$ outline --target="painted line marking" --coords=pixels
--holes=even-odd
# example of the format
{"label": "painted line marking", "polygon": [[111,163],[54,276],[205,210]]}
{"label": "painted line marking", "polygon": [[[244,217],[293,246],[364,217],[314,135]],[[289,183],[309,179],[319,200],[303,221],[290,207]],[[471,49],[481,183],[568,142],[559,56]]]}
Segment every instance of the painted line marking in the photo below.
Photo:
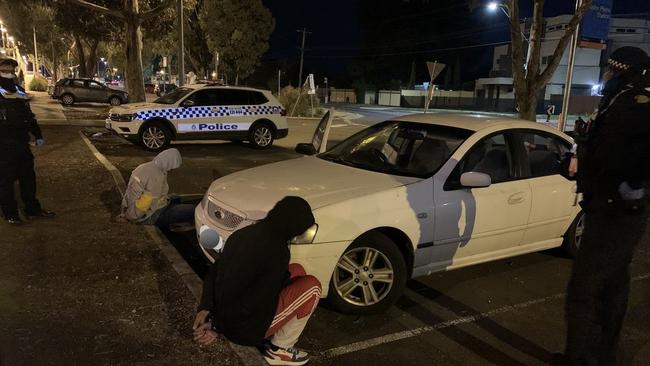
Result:
{"label": "painted line marking", "polygon": [[[470,316],[462,317],[427,326],[417,328],[394,333],[329,349],[320,353],[319,358],[329,359],[381,345],[401,340],[415,337],[432,331],[475,322],[498,315],[527,308],[532,306],[565,298],[566,293],[559,293],[545,297],[528,301],[513,305],[507,305],[493,310]],[[635,282],[650,278],[650,273],[634,276],[631,280]]]}
{"label": "painted line marking", "polygon": [[[200,301],[203,281],[196,274],[173,246],[157,227],[150,225],[143,225],[145,230],[160,249],[195,298],[197,302]],[[101,153],[97,149],[87,137],[80,130],[79,133],[81,137],[96,158],[111,174],[117,187],[119,192],[123,196],[126,189],[126,183],[123,177],[117,168]],[[230,347],[240,359],[244,365],[261,366],[269,366],[259,352],[251,347],[244,347],[228,342]]]}

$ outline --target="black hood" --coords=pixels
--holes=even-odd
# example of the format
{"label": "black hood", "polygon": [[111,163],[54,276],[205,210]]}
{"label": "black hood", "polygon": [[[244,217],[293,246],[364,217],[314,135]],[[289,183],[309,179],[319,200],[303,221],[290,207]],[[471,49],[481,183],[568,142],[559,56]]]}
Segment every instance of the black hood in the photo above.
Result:
{"label": "black hood", "polygon": [[274,233],[282,239],[287,241],[303,233],[316,222],[315,221],[311,208],[307,201],[299,197],[293,196],[287,196],[278,202],[268,214],[265,221],[271,224],[274,229]]}

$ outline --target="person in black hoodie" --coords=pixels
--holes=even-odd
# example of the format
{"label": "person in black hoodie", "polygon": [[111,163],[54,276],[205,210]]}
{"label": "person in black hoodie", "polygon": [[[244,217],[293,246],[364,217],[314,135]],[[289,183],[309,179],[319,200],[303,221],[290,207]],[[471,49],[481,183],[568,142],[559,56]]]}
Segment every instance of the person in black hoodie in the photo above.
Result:
{"label": "person in black hoodie", "polygon": [[234,232],[228,239],[220,258],[210,269],[204,280],[202,298],[193,327],[195,338],[201,344],[210,344],[221,334],[234,343],[249,346],[260,346],[267,362],[272,365],[303,365],[309,361],[308,354],[294,347],[310,316],[315,309],[321,294],[321,285],[315,277],[306,274],[301,266],[290,262],[289,242],[295,237],[302,234],[315,224],[311,208],[303,198],[289,196],[279,201],[262,221]]}
{"label": "person in black hoodie", "polygon": [[606,81],[602,99],[595,115],[583,128],[576,131],[578,146],[577,168],[578,190],[584,196],[581,205],[585,214],[585,227],[580,247],[573,265],[566,301],[566,313],[568,329],[565,353],[556,355],[556,364],[583,365],[615,365],[618,340],[627,306],[630,278],[629,268],[636,246],[642,237],[647,225],[647,214],[644,188],[648,183],[650,168],[650,61],[643,50],[633,47],[622,47],[611,55],[607,72],[603,77]]}

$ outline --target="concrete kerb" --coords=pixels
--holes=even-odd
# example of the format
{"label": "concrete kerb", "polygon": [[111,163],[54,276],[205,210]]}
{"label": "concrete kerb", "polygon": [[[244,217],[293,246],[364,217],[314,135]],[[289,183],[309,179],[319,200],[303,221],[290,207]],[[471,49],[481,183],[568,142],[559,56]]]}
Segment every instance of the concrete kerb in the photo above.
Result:
{"label": "concrete kerb", "polygon": [[105,120],[79,120],[57,119],[38,119],[38,123],[41,125],[52,125],[71,126],[94,127],[105,127]]}
{"label": "concrete kerb", "polygon": [[[202,289],[202,281],[158,228],[151,225],[143,225],[144,229],[158,246],[161,251],[166,257],[174,269],[183,281],[195,298],[197,302],[200,301]],[[120,194],[123,196],[126,188],[126,182],[117,168],[102,154],[97,149],[87,137],[80,130],[79,133],[81,137],[95,157],[111,174]],[[268,365],[259,352],[255,348],[241,346],[228,341],[229,346],[246,366],[266,366]]]}

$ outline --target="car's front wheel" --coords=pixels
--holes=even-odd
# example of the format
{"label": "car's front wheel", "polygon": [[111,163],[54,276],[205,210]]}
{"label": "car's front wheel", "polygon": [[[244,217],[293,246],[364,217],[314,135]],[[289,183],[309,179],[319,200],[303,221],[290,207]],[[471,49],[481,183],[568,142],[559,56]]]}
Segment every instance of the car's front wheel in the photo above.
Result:
{"label": "car's front wheel", "polygon": [[369,314],[384,311],[400,297],[406,285],[407,275],[406,263],[402,254],[393,241],[379,232],[370,232],[357,239],[345,252],[340,258],[334,270],[330,284],[328,299],[334,308],[344,313]]}
{"label": "car's front wheel", "polygon": [[75,100],[74,96],[70,94],[64,94],[60,99],[63,105],[69,106],[73,104],[74,104]]}
{"label": "car's front wheel", "polygon": [[120,98],[116,96],[114,96],[109,99],[110,106],[118,106],[122,104],[122,102]]}
{"label": "car's front wheel", "polygon": [[585,224],[585,214],[581,211],[574,220],[572,224],[567,231],[564,236],[564,240],[562,246],[565,251],[570,257],[575,258],[579,251],[581,245]]}
{"label": "car's front wheel", "polygon": [[159,151],[163,150],[168,147],[171,142],[172,135],[168,128],[159,123],[151,123],[144,126],[141,130],[139,136],[139,143],[148,150],[153,151]]}
{"label": "car's front wheel", "polygon": [[272,127],[267,123],[257,123],[253,125],[250,131],[250,135],[249,140],[254,148],[260,149],[264,149],[268,148],[272,145],[274,140],[273,131]]}

